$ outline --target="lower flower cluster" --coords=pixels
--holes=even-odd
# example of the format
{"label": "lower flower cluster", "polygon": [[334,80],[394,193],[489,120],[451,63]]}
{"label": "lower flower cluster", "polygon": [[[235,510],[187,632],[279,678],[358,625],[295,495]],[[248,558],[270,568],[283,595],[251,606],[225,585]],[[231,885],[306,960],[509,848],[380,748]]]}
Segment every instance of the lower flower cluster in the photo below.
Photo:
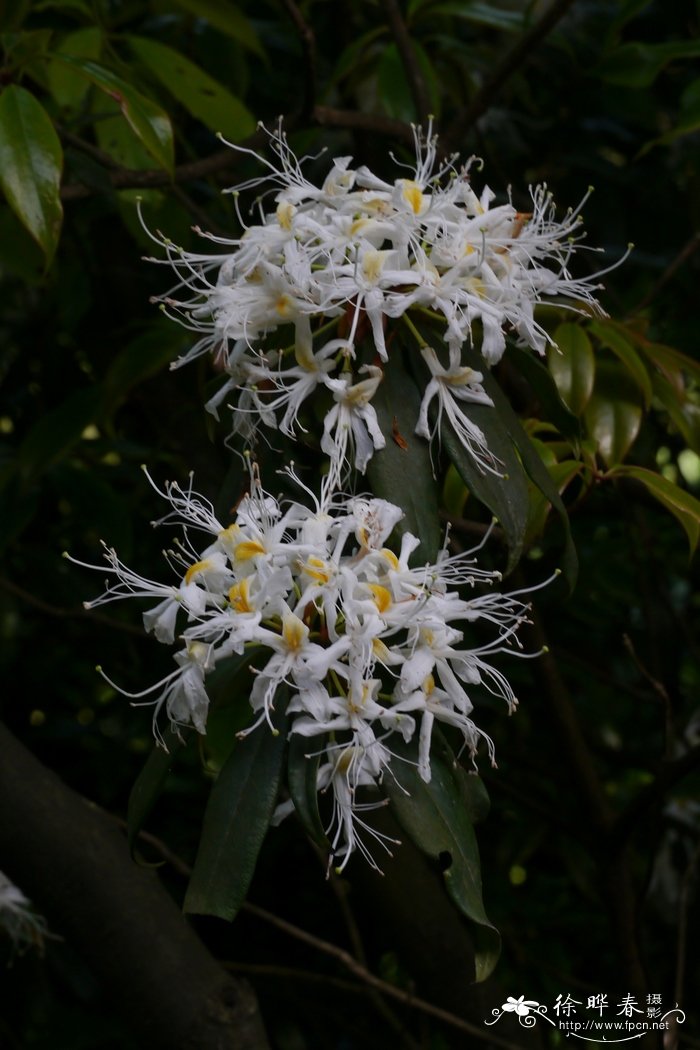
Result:
{"label": "lower flower cluster", "polygon": [[[458,729],[473,763],[481,740],[493,762],[493,743],[472,719],[474,691],[480,689],[501,698],[511,712],[518,702],[505,676],[491,661],[502,652],[524,656],[516,632],[529,613],[521,593],[473,592],[475,584],[494,585],[500,574],[477,568],[474,551],[454,556],[443,550],[434,564],[410,564],[420,540],[405,532],[396,550],[386,544],[403,512],[382,499],[345,496],[326,485],[318,499],[288,467],[287,474],[310,496],[308,504],[295,501],[284,504],[263,491],[255,466],[250,469],[250,490],[238,506],[233,524],[219,522],[211,505],[191,490],[169,483],[162,494],[172,508],[158,524],[179,523],[183,534],[166,555],[176,579],[167,585],[143,578],[124,566],[113,549],[104,550],[110,578],[107,590],[88,607],[132,596],[158,600],[144,615],[144,625],[162,644],[178,645],[171,674],[138,694],[110,684],[136,702],[154,705],[154,732],[161,743],[160,716],[164,711],[174,728],[190,724],[205,734],[208,710],[207,675],[224,660],[250,652],[253,680],[250,692],[251,723],[241,737],[266,724],[275,733],[275,705],[287,698],[293,733],[310,739],[310,751],[319,759],[317,789],[333,793],[333,816],[329,831],[333,852],[342,869],[356,847],[375,864],[361,837],[363,829],[378,839],[359,814],[378,803],[360,793],[392,775],[392,738],[417,739],[418,770],[425,782],[431,779],[431,736],[436,720]],[[463,632],[479,622],[489,639],[470,646]]]}

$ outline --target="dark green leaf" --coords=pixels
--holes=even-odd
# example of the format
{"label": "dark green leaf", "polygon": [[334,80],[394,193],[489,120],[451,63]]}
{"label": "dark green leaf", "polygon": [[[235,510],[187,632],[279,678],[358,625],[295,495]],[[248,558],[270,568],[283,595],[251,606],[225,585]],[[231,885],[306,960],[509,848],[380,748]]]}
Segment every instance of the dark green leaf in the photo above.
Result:
{"label": "dark green leaf", "polygon": [[321,821],[318,806],[317,776],[320,754],[325,744],[326,736],[314,737],[310,739],[299,734],[292,733],[290,737],[288,760],[288,787],[298,816],[306,832],[313,841],[323,848],[328,847],[328,841]]}
{"label": "dark green leaf", "polygon": [[59,194],[63,160],[62,148],[49,116],[32,94],[22,87],[11,85],[0,94],[0,184],[8,202],[20,220],[40,246],[46,259],[47,266],[51,263],[59,239],[63,213]]}
{"label": "dark green leaf", "polygon": [[221,84],[180,53],[160,43],[131,35],[127,40],[133,52],[148,69],[187,110],[215,133],[221,132],[228,140],[243,139],[254,132],[256,124],[255,119],[244,105]]}
{"label": "dark green leaf", "polygon": [[95,388],[88,388],[74,392],[64,402],[41,418],[28,433],[19,450],[18,463],[21,473],[26,477],[38,475],[65,456],[81,438],[82,433],[85,428],[100,417],[101,399],[99,390]]}
{"label": "dark green leaf", "polygon": [[131,389],[157,374],[178,355],[182,342],[182,336],[172,324],[158,318],[145,330],[128,343],[112,361],[104,381],[105,403],[112,409],[117,406]]}
{"label": "dark green leaf", "polygon": [[64,62],[78,70],[118,103],[121,112],[134,132],[157,163],[171,173],[174,165],[174,146],[171,122],[166,112],[109,69],[91,60],[56,54],[56,61]]}
{"label": "dark green leaf", "polygon": [[288,719],[278,711],[275,719],[278,735],[273,735],[267,725],[263,724],[249,736],[237,742],[213,787],[205,814],[202,834],[192,876],[184,902],[184,912],[211,915],[230,920],[234,918],[245,898],[252,879],[260,848],[271,820],[277,799],[285,748]]}
{"label": "dark green leaf", "polygon": [[400,824],[418,848],[441,865],[447,890],[452,900],[472,925],[475,949],[476,981],[484,981],[494,969],[500,952],[500,936],[489,921],[484,910],[478,849],[472,823],[465,805],[462,787],[456,777],[455,772],[436,757],[431,758],[432,779],[427,785],[417,773],[415,748],[400,742],[391,746],[405,762],[393,762],[392,769],[396,779],[385,777],[384,787]]}
{"label": "dark green leaf", "polygon": [[262,57],[265,53],[261,45],[256,32],[250,22],[237,6],[232,4],[226,0],[175,0],[178,7],[208,22],[225,35],[236,40],[250,50]]}
{"label": "dark green leaf", "polygon": [[127,832],[129,845],[132,852],[139,834],[162,791],[163,786],[179,751],[185,746],[185,741],[168,727],[163,735],[165,747],[155,746],[140,772],[130,792],[127,809]]}
{"label": "dark green leaf", "polygon": [[[51,60],[47,65],[48,84],[52,95],[61,108],[77,111],[90,88],[90,81],[80,73],[75,71],[61,61]],[[68,34],[62,40],[56,50],[58,54],[90,59],[99,59],[102,47],[102,33],[98,27],[91,26]]]}
{"label": "dark green leaf", "polygon": [[581,415],[592,393],[595,374],[595,358],[590,340],[585,330],[579,324],[565,323],[558,326],[553,336],[556,346],[549,346],[547,353],[548,365],[563,400],[575,416]]}
{"label": "dark green leaf", "polygon": [[652,388],[650,375],[645,365],[629,339],[622,334],[619,327],[605,322],[591,322],[588,329],[600,342],[603,347],[612,351],[621,361],[638,386],[643,395],[645,408],[649,407],[652,395]]}
{"label": "dark green leaf", "polygon": [[476,24],[489,26],[494,28],[512,32],[522,30],[525,23],[525,18],[522,11],[502,8],[477,0],[466,4],[461,0],[453,0],[435,5],[423,0],[420,3],[413,2],[409,7],[409,14],[421,13],[421,8],[426,7],[425,16],[433,22],[436,17],[441,16],[455,17]]}
{"label": "dark green leaf", "polygon": [[570,442],[575,450],[578,446],[582,434],[579,421],[562,400],[557,386],[550,372],[540,360],[529,351],[510,345],[507,351],[507,356],[521,375],[525,378],[539,402],[546,419],[555,425],[560,434]]}
{"label": "dark green leaf", "polygon": [[599,362],[595,391],[586,409],[585,418],[588,431],[595,441],[600,454],[608,466],[621,463],[639,432],[642,418],[642,400],[638,386],[631,380],[627,371],[614,362]]}
{"label": "dark green leaf", "polygon": [[400,506],[405,516],[396,528],[399,533],[410,532],[421,539],[421,544],[414,556],[417,561],[435,561],[441,544],[437,485],[434,480],[428,445],[414,434],[421,398],[415,383],[405,370],[400,355],[404,350],[398,343],[391,353],[391,360],[372,402],[382,431],[386,438],[386,447],[376,453],[370,461],[367,472],[373,492],[378,496]]}
{"label": "dark green leaf", "polygon": [[687,58],[696,58],[700,56],[700,39],[690,39],[651,44],[639,42],[631,42],[622,45],[606,55],[596,70],[597,75],[611,83],[637,88],[651,85],[664,67],[671,61]]}

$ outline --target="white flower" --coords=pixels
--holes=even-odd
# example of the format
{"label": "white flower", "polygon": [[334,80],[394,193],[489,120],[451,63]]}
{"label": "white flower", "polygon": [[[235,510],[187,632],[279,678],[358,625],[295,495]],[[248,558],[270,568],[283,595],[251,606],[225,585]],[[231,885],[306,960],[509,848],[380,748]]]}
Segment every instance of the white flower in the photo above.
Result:
{"label": "white flower", "polygon": [[41,948],[48,931],[45,919],[34,911],[30,902],[25,895],[4,873],[0,872],[0,927],[10,938],[18,951],[31,946]]}

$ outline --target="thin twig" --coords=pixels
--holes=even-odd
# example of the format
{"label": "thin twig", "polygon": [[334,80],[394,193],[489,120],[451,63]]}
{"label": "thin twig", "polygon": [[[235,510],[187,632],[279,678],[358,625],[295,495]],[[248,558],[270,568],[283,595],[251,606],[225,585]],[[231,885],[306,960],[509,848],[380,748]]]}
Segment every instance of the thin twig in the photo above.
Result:
{"label": "thin twig", "polygon": [[[230,170],[240,163],[241,154],[234,149],[224,149],[199,160],[177,165],[172,174],[161,168],[141,170],[120,168],[109,171],[109,179],[114,189],[141,189],[168,187],[175,183],[191,182],[219,175]],[[313,111],[313,122],[323,127],[365,131],[408,143],[413,143],[413,133],[410,124],[384,116],[337,109],[325,106],[316,106]],[[60,196],[62,201],[78,200],[93,196],[96,190],[81,183],[71,183],[62,186]],[[238,145],[248,150],[254,150],[264,145],[268,140],[266,133],[260,130]],[[292,118],[285,118],[286,130],[293,130],[299,121]]]}
{"label": "thin twig", "polygon": [[313,112],[316,99],[316,45],[315,36],[312,28],[305,20],[295,0],[282,0],[283,5],[294,24],[300,40],[304,58],[305,80],[304,95],[301,108],[301,117],[305,119]]}
{"label": "thin twig", "polygon": [[124,623],[100,613],[81,608],[70,609],[54,606],[49,603],[25,590],[6,578],[0,578],[0,586],[17,597],[22,601],[49,616],[62,619],[83,619],[102,624],[116,630],[142,638],[146,637],[142,629],[130,624]]}
{"label": "thin twig", "polygon": [[503,87],[516,71],[531,58],[540,42],[551,32],[573,4],[575,0],[555,0],[534,25],[520,37],[485,81],[467,109],[455,121],[445,136],[447,143],[456,144],[462,137],[493,103]]}
{"label": "thin twig", "polygon": [[[521,1050],[517,1046],[493,1034],[486,1032],[453,1014],[378,978],[344,949],[326,941],[250,902],[243,902],[242,910],[279,929],[296,939],[339,961],[352,973],[371,987],[409,1007],[435,1017],[450,1026],[469,1033],[479,1040],[507,1050]],[[168,862],[184,877],[189,878],[193,870],[181,858],[177,857],[163,841],[148,833],[141,831],[139,837],[155,847]],[[115,817],[123,827],[124,821]]]}
{"label": "thin twig", "polygon": [[424,77],[413,46],[409,32],[403,17],[397,0],[383,0],[392,35],[394,39],[404,68],[419,122],[424,125],[428,120],[430,109],[430,105]]}
{"label": "thin twig", "polygon": [[700,247],[700,231],[696,231],[690,238],[677,255],[662,273],[656,282],[643,298],[635,305],[631,312],[632,316],[639,313],[651,304],[657,296],[670,281],[681,267],[685,264]]}
{"label": "thin twig", "polygon": [[664,710],[665,730],[665,756],[667,760],[672,757],[673,737],[673,706],[668,692],[664,684],[653,675],[643,663],[636,652],[632,640],[627,634],[623,634],[623,643],[643,678],[648,682],[661,701]]}
{"label": "thin twig", "polygon": [[436,1006],[377,977],[360,964],[349,952],[325,941],[255,905],[247,902],[242,906],[245,911],[278,928],[295,938],[338,960],[351,972],[368,984],[400,1002],[407,1007],[417,1009],[436,1018],[453,1027],[468,1033],[481,1041],[510,1050],[520,1050],[520,1048],[490,1032],[486,1033],[476,1026],[443,1009]]}
{"label": "thin twig", "polygon": [[696,744],[678,758],[663,763],[654,781],[641,790],[620,814],[615,822],[611,831],[611,837],[616,841],[620,841],[630,836],[639,823],[658,802],[662,799],[669,789],[690,773],[700,767],[700,744]]}

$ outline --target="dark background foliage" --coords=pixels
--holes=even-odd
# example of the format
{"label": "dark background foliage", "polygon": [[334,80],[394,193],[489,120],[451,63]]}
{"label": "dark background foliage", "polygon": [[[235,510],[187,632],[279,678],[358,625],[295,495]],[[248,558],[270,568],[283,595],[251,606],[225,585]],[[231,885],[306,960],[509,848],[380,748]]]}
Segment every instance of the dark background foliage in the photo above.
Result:
{"label": "dark background foliage", "polygon": [[[255,161],[223,149],[214,132],[247,142],[259,120],[271,126],[282,112],[296,151],[348,155],[393,179],[390,153],[411,158],[411,123],[433,115],[445,147],[484,158],[484,181],[526,205],[528,185],[546,180],[563,206],[596,189],[584,210],[588,241],[615,261],[633,241],[631,258],[607,277],[601,298],[627,343],[627,371],[595,331],[594,401],[571,406],[581,419],[583,442],[577,455],[539,425],[549,408],[518,375],[517,358],[508,355],[497,374],[564,492],[579,560],[578,584],[568,600],[555,588],[542,595],[526,645],[549,654],[508,668],[521,702],[516,718],[486,707],[482,722],[497,744],[498,770],[481,767],[492,810],[477,827],[486,909],[504,939],[501,960],[486,985],[472,987],[470,936],[445,896],[439,871],[406,842],[381,879],[354,861],[342,881],[324,879],[325,863],[292,820],[268,833],[249,900],[353,956],[363,969],[451,1014],[451,1022],[393,1000],[334,958],[246,910],[232,924],[198,919],[201,935],[222,963],[253,981],[272,1043],[278,1049],[489,1046],[496,1033],[481,1023],[510,994],[552,1004],[556,997],[661,993],[667,1006],[680,1001],[689,1018],[674,1040],[698,1046],[697,867],[700,854],[697,572],[687,549],[697,541],[700,478],[696,330],[700,105],[698,5],[688,0],[576,0],[551,4],[460,0],[260,2],[59,1],[7,4],[2,25],[2,88],[20,87],[40,101],[63,146],[62,221],[30,235],[21,206],[0,205],[0,408],[2,719],[69,785],[123,822],[132,785],[152,747],[150,710],[131,707],[94,672],[96,662],[133,690],[168,672],[168,660],[141,630],[136,610],[116,605],[86,612],[80,603],[100,590],[100,580],[61,560],[62,550],[95,564],[103,539],[145,575],[155,575],[164,539],[147,524],[164,511],[138,468],[144,462],[157,480],[195,475],[198,490],[229,506],[242,485],[238,467],[200,407],[213,377],[208,361],[171,373],[167,364],[190,346],[189,334],[163,318],[148,300],[166,289],[169,274],[141,257],[154,251],[136,220],[135,198],[141,194],[146,223],[189,248],[199,243],[191,225],[236,235],[233,200],[218,191],[258,171]],[[67,939],[17,958],[1,973],[0,1046],[101,1049],[137,1046],[122,1012]],[[137,849],[179,903],[195,854],[209,785],[226,753],[231,718],[223,701],[206,741],[179,752]],[[109,71],[173,119],[175,168],[149,144],[149,119],[129,123],[97,81],[55,58],[68,51]],[[514,581],[535,582],[562,556],[562,526],[533,495],[531,527]],[[468,547],[490,515],[474,496],[443,472],[443,504],[456,541]],[[168,45],[214,79],[225,96],[190,79],[184,93],[135,39]],[[676,487],[674,498],[623,473],[641,466]],[[516,1047],[550,1039],[514,1025],[498,1031]],[[496,533],[488,555],[503,567],[506,555]],[[652,397],[626,393],[633,375]],[[308,163],[310,178],[327,170],[322,157]],[[624,387],[604,385],[613,363]],[[566,485],[556,466],[577,463]]]}

